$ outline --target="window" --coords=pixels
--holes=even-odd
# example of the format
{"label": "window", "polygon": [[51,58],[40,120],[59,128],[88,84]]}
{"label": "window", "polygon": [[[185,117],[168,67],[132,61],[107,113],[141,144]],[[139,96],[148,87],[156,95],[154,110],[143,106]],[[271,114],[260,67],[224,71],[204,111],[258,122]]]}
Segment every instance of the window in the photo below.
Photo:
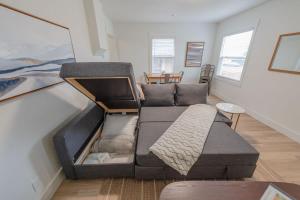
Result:
{"label": "window", "polygon": [[248,52],[253,33],[253,30],[250,31],[244,32],[227,36],[226,35],[223,39],[222,46],[220,55],[218,68],[217,75],[223,77],[228,78],[234,80],[240,81]]}
{"label": "window", "polygon": [[151,72],[154,73],[160,73],[164,72],[168,73],[172,73],[174,68],[174,62],[175,50],[174,39],[172,38],[167,38],[163,39],[152,39],[152,61]]}

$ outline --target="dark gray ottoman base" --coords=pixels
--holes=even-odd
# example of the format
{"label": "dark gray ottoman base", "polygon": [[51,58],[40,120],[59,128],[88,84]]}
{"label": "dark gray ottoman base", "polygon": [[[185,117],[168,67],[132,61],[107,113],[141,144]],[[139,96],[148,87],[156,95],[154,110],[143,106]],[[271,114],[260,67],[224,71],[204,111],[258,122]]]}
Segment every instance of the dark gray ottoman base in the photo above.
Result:
{"label": "dark gray ottoman base", "polygon": [[130,177],[134,177],[134,163],[123,163],[125,164],[119,163],[121,164],[111,164],[91,165],[81,165],[75,166],[75,170],[77,177],[75,178],[80,179],[84,179],[105,178],[117,178]]}
{"label": "dark gray ottoman base", "polygon": [[199,166],[193,167],[187,176],[181,176],[178,172],[173,169],[169,167],[149,167],[135,166],[135,178],[140,179],[179,179],[179,180],[183,179],[187,180],[200,179],[198,180],[207,179],[216,179],[220,180],[229,179],[239,179],[251,177],[256,167],[255,165],[245,166],[222,166]]}

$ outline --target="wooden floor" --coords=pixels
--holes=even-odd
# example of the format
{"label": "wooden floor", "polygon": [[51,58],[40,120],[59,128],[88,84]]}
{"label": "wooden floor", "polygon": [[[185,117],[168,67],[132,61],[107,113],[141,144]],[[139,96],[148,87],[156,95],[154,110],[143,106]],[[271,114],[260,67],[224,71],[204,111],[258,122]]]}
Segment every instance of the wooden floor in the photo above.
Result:
{"label": "wooden floor", "polygon": [[[247,181],[257,180],[259,181],[282,181],[300,184],[300,144],[297,143],[260,122],[245,114],[246,115],[241,115],[239,123],[236,131],[241,135],[260,152],[260,157],[253,178],[245,180]],[[75,181],[65,180],[56,193],[53,199],[58,200],[65,200],[70,199],[83,200],[158,200],[160,192],[165,185],[173,181],[166,182],[157,180],[149,181],[139,181],[132,179],[99,179],[97,180],[83,180]],[[214,97],[209,97],[209,103],[214,104],[221,101],[218,98]]]}

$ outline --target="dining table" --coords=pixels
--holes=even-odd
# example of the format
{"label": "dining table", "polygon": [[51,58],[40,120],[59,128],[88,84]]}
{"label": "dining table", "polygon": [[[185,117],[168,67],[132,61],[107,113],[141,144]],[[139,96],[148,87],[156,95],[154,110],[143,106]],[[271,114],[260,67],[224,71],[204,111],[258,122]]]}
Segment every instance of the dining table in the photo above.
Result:
{"label": "dining table", "polygon": [[[157,73],[151,73],[147,74],[149,80],[149,84],[156,82],[160,83],[159,82],[164,79],[165,74]],[[181,74],[179,73],[169,73],[170,75],[170,79],[174,82],[180,82],[181,78]]]}

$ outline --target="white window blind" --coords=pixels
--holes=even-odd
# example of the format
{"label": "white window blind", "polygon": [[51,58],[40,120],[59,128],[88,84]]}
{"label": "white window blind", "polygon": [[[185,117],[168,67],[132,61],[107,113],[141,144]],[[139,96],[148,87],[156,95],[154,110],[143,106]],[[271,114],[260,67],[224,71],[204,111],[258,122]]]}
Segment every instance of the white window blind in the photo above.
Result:
{"label": "white window blind", "polygon": [[220,76],[231,79],[235,80],[240,81],[244,67],[249,48],[251,40],[253,34],[253,30],[245,32],[244,32],[227,36],[223,38],[221,53],[219,58],[219,62],[217,75]]}
{"label": "white window blind", "polygon": [[163,72],[168,73],[172,73],[174,68],[174,67],[175,47],[173,38],[170,38],[166,39],[152,39],[152,64],[151,68],[152,73],[161,73]]}

